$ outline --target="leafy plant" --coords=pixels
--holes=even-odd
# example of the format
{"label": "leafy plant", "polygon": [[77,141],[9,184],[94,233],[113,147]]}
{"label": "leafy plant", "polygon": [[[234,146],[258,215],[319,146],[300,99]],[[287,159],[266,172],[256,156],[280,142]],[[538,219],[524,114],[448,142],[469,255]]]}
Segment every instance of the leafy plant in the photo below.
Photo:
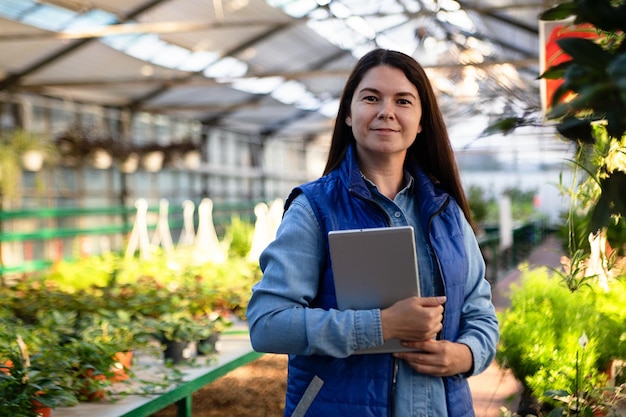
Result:
{"label": "leafy plant", "polygon": [[[578,147],[585,148],[599,140],[593,127],[603,125],[609,137],[623,142],[626,131],[626,45],[624,41],[626,30],[626,3],[622,0],[569,0],[541,13],[540,20],[559,20],[573,18],[573,24],[590,27],[598,32],[594,40],[580,37],[566,37],[555,42],[570,59],[547,69],[539,78],[562,81],[552,98],[547,118],[557,122],[556,129],[563,137],[576,143]],[[626,187],[626,168],[623,161],[618,169],[609,169],[606,163],[596,167],[603,175],[593,177],[598,181],[599,197],[594,199],[588,232],[594,233],[611,223],[612,218],[626,215],[626,194],[622,192]],[[501,119],[484,131],[489,134],[496,132],[510,133],[515,127],[533,123],[531,119],[525,115]]]}
{"label": "leafy plant", "polygon": [[[595,387],[602,387],[606,376],[602,373],[611,359],[622,357],[626,351],[626,287],[623,281],[616,280],[611,283],[610,291],[605,292],[591,282],[573,293],[544,268],[524,270],[521,285],[513,287],[511,293],[511,306],[500,314],[501,340],[496,359],[501,366],[511,369],[516,378],[528,387],[536,398],[547,401],[546,392],[560,390],[572,393],[578,392],[577,374],[583,376],[584,390],[588,391]],[[588,341],[582,350],[579,340],[583,334],[587,335]]]}
{"label": "leafy plant", "polygon": [[3,364],[0,364],[0,409],[4,415],[18,417],[38,417],[37,410],[41,405],[52,408],[59,406],[73,405],[77,403],[77,399],[67,387],[62,386],[52,373],[38,361],[37,357],[30,358],[26,345],[19,336],[2,354]]}
{"label": "leafy plant", "polygon": [[468,202],[470,206],[471,211],[473,220],[478,224],[482,224],[485,220],[487,216],[489,207],[490,200],[493,201],[493,199],[489,199],[485,197],[485,193],[483,189],[479,186],[475,185],[471,185],[467,190],[467,196]]}
{"label": "leafy plant", "polygon": [[250,250],[252,243],[252,238],[254,230],[254,225],[250,222],[242,220],[239,216],[232,216],[230,224],[226,225],[225,228],[224,240],[228,245],[230,256],[245,258]]}
{"label": "leafy plant", "polygon": [[[597,29],[599,41],[576,37],[568,37],[556,41],[562,50],[569,55],[571,59],[547,70],[541,77],[552,79],[562,79],[563,83],[556,91],[552,99],[552,108],[548,115],[549,119],[560,119],[556,129],[566,138],[587,143],[593,143],[594,139],[591,129],[592,122],[602,121],[607,123],[607,131],[611,137],[621,138],[626,132],[626,120],[624,116],[626,109],[626,46],[623,42],[626,25],[626,4],[622,1],[600,0],[574,0],[559,5],[541,14],[540,18],[544,20],[559,20],[574,17],[574,24],[589,24]],[[569,93],[574,95],[571,100],[562,101]]]}
{"label": "leafy plant", "polygon": [[598,388],[594,388],[582,397],[573,393],[561,390],[553,390],[546,392],[546,396],[555,404],[554,408],[547,414],[547,417],[587,417],[604,416],[619,417],[626,407],[626,385],[616,387]]}
{"label": "leafy plant", "polygon": [[153,330],[153,334],[161,343],[174,342],[192,342],[207,338],[211,335],[211,322],[204,318],[193,317],[189,312],[181,311],[182,312],[164,314],[152,321],[150,326]]}
{"label": "leafy plant", "polygon": [[[499,221],[499,209],[497,200],[480,186],[473,185],[468,188],[468,199],[473,215],[474,220],[478,223],[487,226],[497,225]],[[534,205],[534,198],[537,190],[523,190],[518,187],[509,187],[502,190],[502,194],[509,196],[511,203],[511,214],[514,221],[523,222],[537,218],[540,216]]]}
{"label": "leafy plant", "polygon": [[53,162],[57,154],[56,149],[51,141],[45,135],[18,128],[1,132],[0,138],[0,194],[8,199],[15,199],[20,196],[21,186],[24,168],[31,168],[24,164],[23,158],[29,153],[37,155],[37,166],[31,169],[38,170],[44,162]]}

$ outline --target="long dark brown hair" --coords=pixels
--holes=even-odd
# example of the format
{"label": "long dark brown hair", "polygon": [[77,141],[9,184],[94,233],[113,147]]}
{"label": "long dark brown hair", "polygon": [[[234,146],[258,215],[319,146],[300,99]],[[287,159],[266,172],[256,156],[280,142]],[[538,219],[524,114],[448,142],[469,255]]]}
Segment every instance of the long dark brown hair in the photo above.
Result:
{"label": "long dark brown hair", "polygon": [[456,200],[468,221],[471,223],[471,213],[463,189],[453,151],[442,115],[438,106],[436,97],[429,80],[422,66],[411,57],[401,52],[382,49],[376,49],[369,52],[358,61],[347,81],[342,94],[333,132],[329,154],[324,174],[328,173],[339,166],[345,155],[347,148],[356,142],[351,127],[346,124],[346,117],[350,115],[350,105],[356,89],[368,70],[376,66],[385,65],[401,70],[410,82],[414,84],[417,89],[421,103],[422,111],[422,117],[421,122],[422,130],[408,150],[405,164],[416,164]]}

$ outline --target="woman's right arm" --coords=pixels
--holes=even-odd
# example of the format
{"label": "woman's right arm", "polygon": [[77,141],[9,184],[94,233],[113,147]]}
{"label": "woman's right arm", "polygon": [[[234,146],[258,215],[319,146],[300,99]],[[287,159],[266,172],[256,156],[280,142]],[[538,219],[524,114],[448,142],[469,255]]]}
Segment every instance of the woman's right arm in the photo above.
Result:
{"label": "woman's right arm", "polygon": [[306,355],[319,354],[341,357],[350,356],[355,350],[381,345],[383,341],[382,329],[379,310],[343,311],[312,308],[310,304],[317,294],[320,277],[326,258],[322,233],[306,197],[300,194],[285,213],[275,239],[261,254],[260,261],[263,277],[254,287],[247,311],[251,340],[255,351]]}

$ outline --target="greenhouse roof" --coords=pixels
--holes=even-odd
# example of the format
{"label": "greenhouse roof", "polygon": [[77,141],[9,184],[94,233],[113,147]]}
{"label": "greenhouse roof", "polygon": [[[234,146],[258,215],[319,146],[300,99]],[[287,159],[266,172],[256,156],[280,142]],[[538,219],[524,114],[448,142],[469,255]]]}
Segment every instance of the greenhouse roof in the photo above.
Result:
{"label": "greenhouse roof", "polygon": [[[26,92],[68,100],[196,119],[206,124],[249,133],[264,138],[274,135],[312,138],[329,133],[346,76],[358,58],[375,46],[399,50],[414,56],[427,70],[438,96],[457,149],[491,152],[494,140],[476,140],[479,133],[495,118],[503,114],[533,113],[541,109],[539,75],[540,69],[539,13],[547,8],[544,1],[529,0],[90,0],[3,0],[0,7],[0,93]],[[562,150],[551,129],[534,129],[526,135],[545,139],[543,151]],[[536,141],[521,139],[522,147],[537,151]],[[514,140],[498,138],[510,147]]]}

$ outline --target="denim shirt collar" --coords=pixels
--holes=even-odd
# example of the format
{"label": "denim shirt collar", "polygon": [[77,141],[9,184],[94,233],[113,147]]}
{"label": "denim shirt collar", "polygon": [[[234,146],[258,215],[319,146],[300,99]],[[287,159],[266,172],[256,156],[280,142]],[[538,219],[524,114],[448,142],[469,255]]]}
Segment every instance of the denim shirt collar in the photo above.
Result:
{"label": "denim shirt collar", "polygon": [[[405,167],[405,172],[412,177],[413,195],[418,196],[422,196],[425,198],[419,198],[422,209],[422,215],[429,214],[436,211],[446,203],[449,196],[432,181],[426,173],[415,164],[407,164]],[[372,193],[362,175],[356,159],[354,144],[348,146],[344,159],[338,169],[340,178],[344,181],[346,181],[345,185],[351,193],[366,199],[372,199]]]}
{"label": "denim shirt collar", "polygon": [[[396,198],[403,196],[407,197],[411,195],[414,191],[414,180],[410,173],[405,169],[404,172],[403,184],[404,184],[403,188],[398,192]],[[361,173],[361,177],[366,184],[368,188],[372,194],[376,193],[382,195],[379,191],[377,185],[370,180]]]}

